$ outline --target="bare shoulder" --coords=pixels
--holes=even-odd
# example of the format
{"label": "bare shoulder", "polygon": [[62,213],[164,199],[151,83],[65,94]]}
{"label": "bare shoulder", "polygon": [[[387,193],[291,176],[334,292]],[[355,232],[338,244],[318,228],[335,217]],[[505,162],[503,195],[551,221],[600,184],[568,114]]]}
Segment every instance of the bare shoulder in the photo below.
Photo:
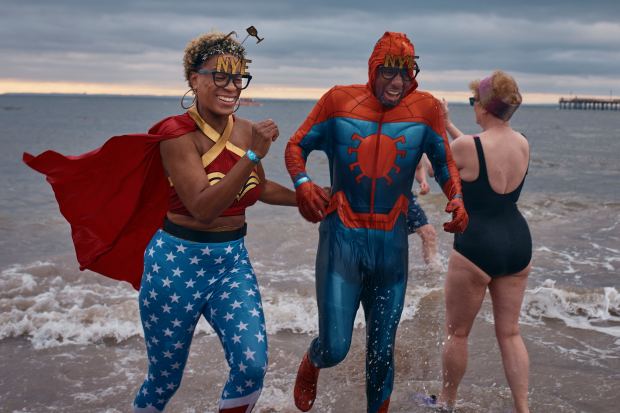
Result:
{"label": "bare shoulder", "polygon": [[238,117],[235,117],[235,127],[242,129],[249,129],[251,130],[253,123],[253,122],[247,119]]}
{"label": "bare shoulder", "polygon": [[251,137],[252,132],[253,122],[247,119],[236,117],[234,127],[234,135],[237,137],[241,137],[242,139]]}
{"label": "bare shoulder", "polygon": [[196,143],[200,138],[200,131],[193,131],[186,134],[180,136],[176,138],[168,139],[160,143],[160,149],[163,156],[176,154],[194,150],[198,153],[198,148]]}
{"label": "bare shoulder", "polygon": [[231,142],[240,147],[244,148],[249,147],[251,139],[253,122],[249,120],[235,116],[235,120],[233,132],[231,139]]}
{"label": "bare shoulder", "polygon": [[526,137],[522,134],[518,132],[514,131],[513,136],[516,144],[521,151],[523,153],[527,155],[529,154],[529,143]]}
{"label": "bare shoulder", "polygon": [[529,143],[526,137],[521,133],[515,131],[515,134],[516,138],[520,143],[521,144],[525,146],[529,146]]}
{"label": "bare shoulder", "polygon": [[473,160],[476,159],[476,151],[473,136],[469,135],[464,135],[452,141],[450,145],[451,150],[453,158],[460,171],[464,168],[469,168],[473,167]]}
{"label": "bare shoulder", "polygon": [[466,153],[472,150],[476,151],[475,150],[475,145],[474,140],[472,135],[464,135],[456,139],[455,139],[450,143],[450,147],[453,153]]}

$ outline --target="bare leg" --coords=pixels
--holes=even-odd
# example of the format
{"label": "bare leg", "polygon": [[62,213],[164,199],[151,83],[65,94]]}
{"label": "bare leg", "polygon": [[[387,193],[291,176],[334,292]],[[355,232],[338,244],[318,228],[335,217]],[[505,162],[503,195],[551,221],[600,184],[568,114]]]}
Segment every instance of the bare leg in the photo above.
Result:
{"label": "bare leg", "polygon": [[528,402],[528,391],[529,359],[528,354],[520,333],[518,321],[529,272],[529,267],[514,276],[499,277],[491,281],[489,288],[493,304],[496,337],[501,351],[503,365],[506,377],[511,390],[515,408],[517,413],[529,413]]}
{"label": "bare leg", "polygon": [[473,323],[483,301],[490,278],[477,267],[456,251],[452,251],[450,258],[445,284],[446,330],[446,337],[443,350],[442,361],[443,385],[438,402],[452,408],[456,401],[458,387],[466,370],[468,353],[467,342]]}
{"label": "bare leg", "polygon": [[422,241],[422,247],[423,257],[425,264],[431,264],[435,262],[437,254],[437,237],[436,232],[434,228],[431,224],[426,224],[417,229],[416,232],[420,237]]}

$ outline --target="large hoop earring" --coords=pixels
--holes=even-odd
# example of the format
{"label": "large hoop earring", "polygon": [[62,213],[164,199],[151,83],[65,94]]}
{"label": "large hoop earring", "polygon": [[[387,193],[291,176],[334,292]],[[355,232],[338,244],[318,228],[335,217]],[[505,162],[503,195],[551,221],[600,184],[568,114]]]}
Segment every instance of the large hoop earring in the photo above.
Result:
{"label": "large hoop earring", "polygon": [[240,99],[242,98],[238,98],[237,101],[235,108],[233,111],[233,113],[236,113],[239,108],[241,104],[241,100]]}
{"label": "large hoop earring", "polygon": [[[189,89],[189,90],[185,92],[181,98],[181,99],[180,103],[182,108],[186,110],[190,108],[195,104],[196,100],[196,93],[194,89],[192,88]],[[184,104],[184,101],[188,93],[190,93],[190,90],[193,94],[193,99],[190,105],[186,107]]]}

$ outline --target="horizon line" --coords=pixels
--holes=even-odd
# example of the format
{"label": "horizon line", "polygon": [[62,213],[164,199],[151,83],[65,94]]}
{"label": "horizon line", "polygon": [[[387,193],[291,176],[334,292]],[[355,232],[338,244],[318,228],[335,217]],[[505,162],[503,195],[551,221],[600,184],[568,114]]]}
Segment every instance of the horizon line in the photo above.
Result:
{"label": "horizon line", "polygon": [[[90,97],[145,98],[178,99],[180,96],[161,94],[148,94],[114,93],[62,92],[8,92],[4,93],[0,93],[0,96],[17,97],[23,96],[40,97]],[[317,101],[319,98],[307,97],[288,97],[284,96],[280,97],[265,97],[261,96],[255,97],[242,97],[239,99],[254,102],[275,100],[313,101]],[[535,102],[523,102],[523,105],[555,105],[560,102],[556,101]],[[455,100],[445,99],[452,104],[470,105],[467,99],[461,100]],[[584,95],[579,98],[590,98]],[[436,93],[428,92],[434,95]]]}
{"label": "horizon line", "polygon": [[[84,96],[111,96],[146,97],[175,97],[180,98],[185,88],[169,87],[154,87],[148,84],[140,85],[107,84],[103,83],[55,82],[34,82],[4,79],[0,79],[0,96],[14,95],[61,95]],[[243,92],[243,98],[258,99],[291,100],[317,100],[330,88],[305,87],[278,85],[259,85]],[[535,92],[522,92],[524,104],[558,104],[560,98],[572,97],[603,98],[609,99],[609,95],[586,95],[570,93],[566,94]],[[466,102],[471,94],[471,91],[426,90],[437,98],[444,98],[449,102]]]}

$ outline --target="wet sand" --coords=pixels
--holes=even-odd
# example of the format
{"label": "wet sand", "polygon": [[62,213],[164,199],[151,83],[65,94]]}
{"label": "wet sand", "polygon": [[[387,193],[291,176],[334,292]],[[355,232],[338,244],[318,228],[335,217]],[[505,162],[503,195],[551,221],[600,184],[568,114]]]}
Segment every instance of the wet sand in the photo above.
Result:
{"label": "wet sand", "polygon": [[[142,339],[132,338],[119,344],[112,341],[85,346],[63,346],[35,351],[29,342],[22,338],[0,340],[0,361],[3,373],[0,377],[0,395],[3,412],[128,412],[146,367]],[[617,358],[599,364],[587,365],[566,355],[562,358],[559,346],[547,346],[527,337],[531,334],[540,334],[541,330],[524,325],[522,329],[531,360],[530,395],[532,412],[614,412],[619,404],[620,362]],[[424,412],[430,409],[414,404],[413,396],[420,392],[436,394],[440,388],[440,351],[442,339],[443,296],[439,291],[422,299],[419,310],[413,320],[402,322],[398,334],[396,352],[396,377],[390,412]],[[458,412],[509,412],[511,408],[510,392],[504,379],[499,351],[493,337],[493,326],[479,318],[474,327],[470,341],[470,362],[459,393]],[[216,412],[218,398],[227,370],[221,348],[216,338],[202,334],[195,337],[182,386],[168,406],[168,412]],[[356,329],[351,349],[345,361],[336,367],[321,371],[318,397],[312,412],[365,412],[364,378],[365,342],[363,329]],[[298,363],[311,339],[310,335],[281,332],[270,337],[270,366],[262,396],[256,408],[257,413],[296,412],[292,399],[292,388]],[[482,312],[488,314],[490,304],[486,301]]]}

